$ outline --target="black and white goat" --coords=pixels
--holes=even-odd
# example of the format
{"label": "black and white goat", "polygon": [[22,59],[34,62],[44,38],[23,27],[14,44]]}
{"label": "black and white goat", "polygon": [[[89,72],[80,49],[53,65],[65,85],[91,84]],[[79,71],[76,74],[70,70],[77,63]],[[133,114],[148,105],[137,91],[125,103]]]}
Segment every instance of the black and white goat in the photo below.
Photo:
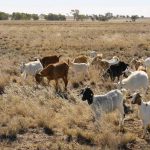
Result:
{"label": "black and white goat", "polygon": [[96,115],[96,117],[99,117],[103,112],[108,113],[106,112],[111,112],[117,109],[118,109],[121,115],[121,120],[120,125],[123,125],[124,123],[125,111],[124,106],[125,106],[123,102],[124,94],[127,91],[122,90],[122,93],[121,90],[115,89],[116,90],[111,90],[111,91],[103,95],[94,95],[93,91],[89,88],[84,88],[86,89],[82,90],[81,95],[82,93],[82,100],[85,101],[87,100],[88,103],[92,108]]}

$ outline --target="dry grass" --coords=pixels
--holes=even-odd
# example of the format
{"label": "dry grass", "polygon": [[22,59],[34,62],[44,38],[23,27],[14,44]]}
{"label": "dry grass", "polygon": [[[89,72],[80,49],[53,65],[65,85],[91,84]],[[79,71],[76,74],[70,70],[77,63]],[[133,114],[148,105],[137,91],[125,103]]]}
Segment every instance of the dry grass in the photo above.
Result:
{"label": "dry grass", "polygon": [[[150,147],[149,142],[141,139],[142,129],[137,116],[137,107],[134,107],[135,111],[133,115],[128,114],[125,123],[124,130],[120,130],[119,123],[119,117],[117,112],[106,114],[96,122],[96,120],[92,111],[87,103],[81,101],[81,97],[79,96],[80,90],[86,86],[89,86],[93,88],[95,94],[102,94],[116,87],[109,81],[105,82],[100,79],[100,71],[90,68],[90,78],[83,79],[83,77],[79,75],[74,75],[69,71],[69,83],[67,92],[60,91],[59,93],[56,93],[53,82],[45,86],[39,85],[37,89],[34,79],[32,77],[25,81],[21,80],[19,66],[22,61],[27,62],[33,57],[40,57],[55,54],[62,54],[61,60],[73,59],[75,56],[86,55],[88,50],[95,50],[99,53],[103,53],[105,58],[111,58],[115,55],[126,62],[130,62],[133,56],[139,57],[143,56],[145,57],[150,56],[150,27],[149,22],[145,23],[110,23],[88,22],[34,22],[0,22],[0,93],[0,123],[0,148],[3,149],[57,149],[94,149],[149,149]],[[60,80],[60,88],[62,88],[63,84]],[[147,100],[150,96],[149,94],[146,96]]]}
{"label": "dry grass", "polygon": [[0,73],[0,95],[4,93],[5,87],[7,85],[8,85],[10,78],[10,76],[9,75]]}

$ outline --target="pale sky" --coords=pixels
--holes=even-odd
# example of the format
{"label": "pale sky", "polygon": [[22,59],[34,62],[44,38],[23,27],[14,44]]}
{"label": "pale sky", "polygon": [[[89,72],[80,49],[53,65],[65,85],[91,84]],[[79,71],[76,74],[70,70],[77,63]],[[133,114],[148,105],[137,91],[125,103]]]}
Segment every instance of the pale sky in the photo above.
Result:
{"label": "pale sky", "polygon": [[77,0],[73,1],[69,0],[1,0],[0,5],[0,11],[3,11],[8,13],[17,12],[37,13],[39,14],[43,13],[47,14],[48,13],[54,13],[69,14],[71,9],[79,9],[81,14],[104,14],[108,12],[112,12],[115,16],[116,14],[123,15],[136,15],[136,14],[140,16],[143,15],[146,17],[150,17],[150,0]]}

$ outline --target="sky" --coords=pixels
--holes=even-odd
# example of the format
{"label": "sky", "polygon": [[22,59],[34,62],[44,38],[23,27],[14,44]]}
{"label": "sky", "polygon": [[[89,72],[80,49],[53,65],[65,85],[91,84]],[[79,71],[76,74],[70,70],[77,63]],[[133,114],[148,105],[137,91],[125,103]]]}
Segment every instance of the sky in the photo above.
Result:
{"label": "sky", "polygon": [[104,14],[108,12],[110,12],[114,14],[115,15],[119,14],[120,15],[137,15],[141,16],[150,17],[150,0],[74,0],[76,1],[70,0],[1,0],[0,5],[0,11],[7,12],[7,13],[18,12],[35,13],[39,14],[46,13],[44,14],[52,13],[56,13],[56,14],[60,13],[66,15],[70,15],[70,11],[73,9],[78,9],[80,10],[80,14]]}

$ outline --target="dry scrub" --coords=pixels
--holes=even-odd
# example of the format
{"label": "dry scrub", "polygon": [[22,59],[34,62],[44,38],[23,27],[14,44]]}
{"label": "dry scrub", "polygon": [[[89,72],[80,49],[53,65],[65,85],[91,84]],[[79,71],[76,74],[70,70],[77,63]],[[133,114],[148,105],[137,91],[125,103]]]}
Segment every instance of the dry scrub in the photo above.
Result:
{"label": "dry scrub", "polygon": [[[63,92],[61,91],[56,93],[53,81],[48,86],[45,80],[45,85],[40,85],[37,87],[34,79],[30,77],[25,81],[22,80],[20,73],[19,66],[22,61],[27,62],[34,57],[40,57],[55,54],[62,55],[61,60],[73,60],[74,57],[82,54],[87,55],[87,50],[95,50],[99,53],[104,53],[104,58],[108,59],[115,55],[125,62],[130,62],[133,57],[150,56],[150,27],[149,22],[145,23],[116,23],[84,22],[21,22],[0,22],[0,117],[0,149],[55,149],[87,149],[91,150],[100,149],[149,149],[150,147],[149,142],[141,139],[142,132],[142,128],[137,116],[137,107],[133,108],[136,110],[133,115],[131,114],[127,115],[126,117],[124,129],[120,129],[119,124],[119,117],[117,112],[106,114],[103,117],[96,121],[93,113],[88,104],[82,101],[79,95],[82,88],[89,86],[93,88],[95,94],[103,94],[116,87],[109,81],[105,82],[100,79],[101,72],[92,68],[90,70],[90,77],[83,80],[82,76],[73,74],[69,71],[69,83],[67,92]],[[145,98],[150,98],[149,93]],[[60,84],[60,88],[64,85]]]}

